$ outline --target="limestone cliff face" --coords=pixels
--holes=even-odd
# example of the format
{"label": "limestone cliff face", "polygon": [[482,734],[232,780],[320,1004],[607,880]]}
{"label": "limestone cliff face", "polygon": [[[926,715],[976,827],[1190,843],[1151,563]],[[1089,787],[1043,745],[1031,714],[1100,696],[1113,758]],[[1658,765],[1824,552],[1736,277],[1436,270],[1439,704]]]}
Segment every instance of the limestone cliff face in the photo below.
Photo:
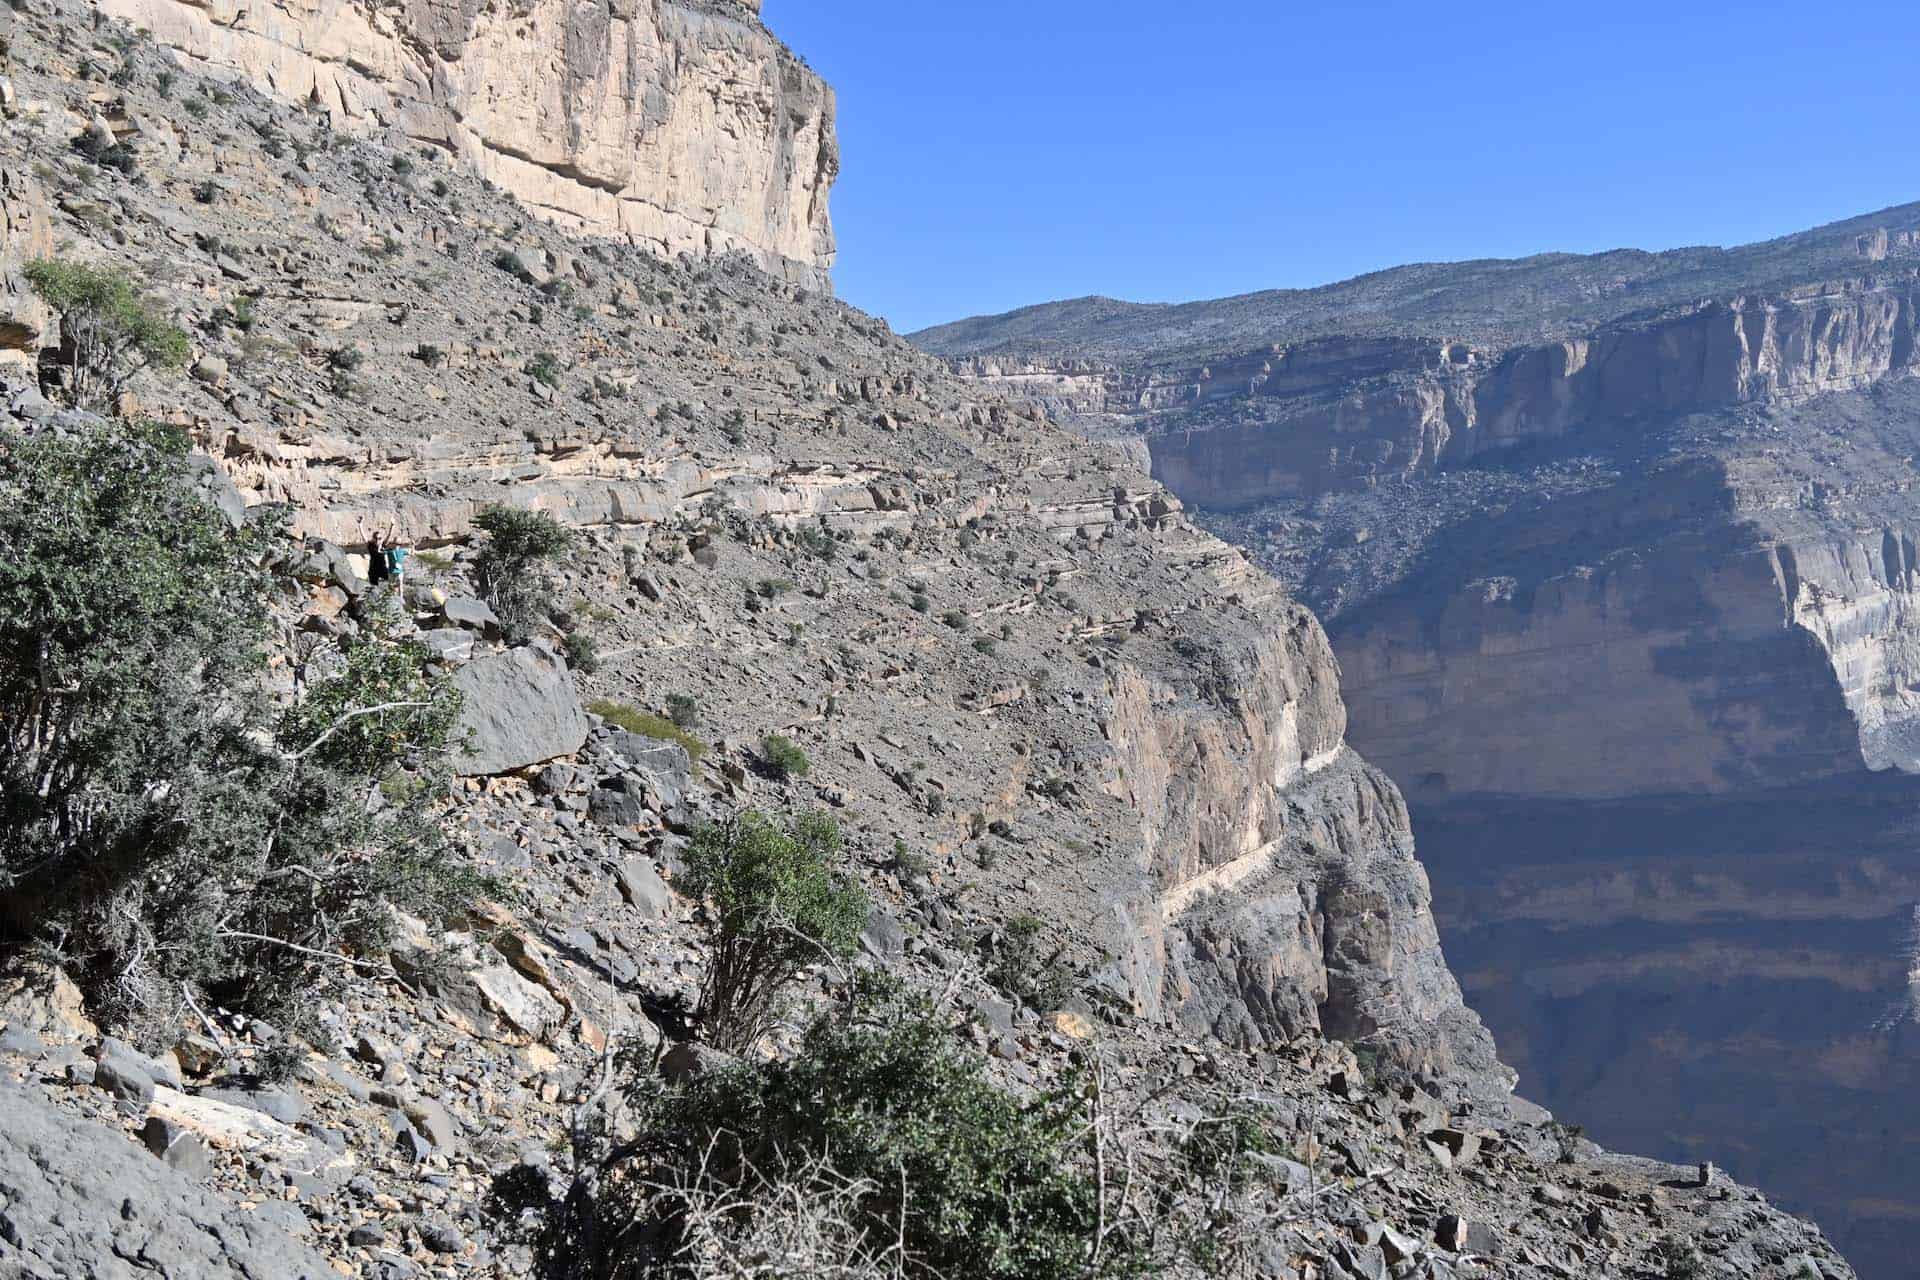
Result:
{"label": "limestone cliff face", "polygon": [[1117,908],[1115,924],[1123,971],[1143,1011],[1238,1045],[1281,1043],[1306,1033],[1369,1044],[1405,1068],[1498,1105],[1513,1084],[1480,1020],[1466,1008],[1440,950],[1425,873],[1414,857],[1407,810],[1394,784],[1344,746],[1345,717],[1331,648],[1313,615],[1289,601],[1270,604],[1254,637],[1192,656],[1203,677],[1193,690],[1125,668],[1113,678],[1104,734],[1112,752],[1106,787],[1137,818],[1139,855],[1151,892]]}
{"label": "limestone cliff face", "polygon": [[1758,402],[1790,402],[1912,375],[1916,366],[1916,273],[1908,267],[1766,294],[1730,296],[1545,344],[1498,349],[1437,337],[1326,337],[1211,357],[1204,364],[1125,370],[1089,362],[977,358],[955,361],[962,374],[1033,395],[1058,413],[1115,415],[1147,429],[1153,475],[1191,504],[1228,508],[1361,487],[1460,465],[1518,445],[1679,413]]}
{"label": "limestone cliff face", "polygon": [[0,165],[0,364],[30,365],[40,347],[51,341],[52,315],[26,284],[22,271],[27,262],[53,253],[53,240],[44,199],[37,183],[24,171]]}
{"label": "limestone cliff face", "polygon": [[100,10],[152,31],[157,39],[216,74],[244,77],[266,90],[316,106],[349,128],[389,130],[447,148],[535,211],[573,229],[631,238],[665,254],[747,252],[764,267],[813,287],[825,287],[835,252],[827,197],[838,168],[834,94],[757,21],[758,3],[693,5],[664,0],[544,0],[503,8],[465,0],[411,0],[397,7],[356,0],[213,0],[101,0]]}

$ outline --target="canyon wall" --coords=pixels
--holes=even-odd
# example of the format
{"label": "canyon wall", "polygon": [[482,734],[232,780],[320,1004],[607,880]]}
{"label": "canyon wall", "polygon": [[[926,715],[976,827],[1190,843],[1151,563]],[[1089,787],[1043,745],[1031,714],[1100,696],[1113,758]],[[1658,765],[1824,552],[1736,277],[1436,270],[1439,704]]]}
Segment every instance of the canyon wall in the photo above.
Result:
{"label": "canyon wall", "polygon": [[[1758,284],[1732,279],[1710,293],[1541,338],[1451,337],[1439,326],[1293,332],[1285,342],[1206,346],[1207,303],[1175,309],[1178,328],[1128,354],[1062,303],[1072,335],[1039,331],[1028,313],[952,327],[975,351],[950,362],[963,377],[1028,395],[1090,437],[1137,440],[1159,479],[1320,613],[1338,661],[1349,743],[1404,790],[1459,984],[1518,1072],[1521,1092],[1588,1126],[1600,1142],[1678,1160],[1713,1158],[1823,1221],[1867,1277],[1903,1277],[1920,1188],[1913,1136],[1896,1120],[1920,1080],[1912,975],[1920,888],[1920,387],[1912,233],[1902,227],[1810,275],[1805,252]],[[1196,907],[1168,966],[1201,994],[1260,971],[1232,928],[1210,930]],[[1248,882],[1249,911],[1295,920],[1283,875],[1278,893]],[[1247,299],[1210,304],[1235,324]],[[1370,298],[1377,315],[1418,301]],[[1328,290],[1380,291],[1372,278]]]}
{"label": "canyon wall", "polygon": [[1330,336],[1222,354],[1196,364],[1125,368],[1072,359],[967,358],[954,361],[961,374],[1034,396],[1060,415],[1110,415],[1146,433],[1154,476],[1192,504],[1225,509],[1367,486],[1472,462],[1502,450],[1620,424],[1725,406],[1796,400],[1912,375],[1916,366],[1915,317],[1920,291],[1912,268],[1891,268],[1772,294],[1736,295],[1544,344],[1499,349],[1448,338]]}
{"label": "canyon wall", "polygon": [[1111,750],[1104,788],[1137,818],[1139,860],[1155,892],[1117,908],[1113,937],[1139,1010],[1235,1045],[1284,1044],[1306,1034],[1363,1043],[1447,1093],[1465,1093],[1493,1110],[1503,1110],[1513,1080],[1479,1019],[1467,1008],[1441,951],[1426,874],[1414,856],[1408,811],[1393,783],[1347,748],[1337,666],[1319,622],[1296,603],[1275,599],[1260,611],[1261,626],[1193,657],[1201,683],[1184,694],[1172,683],[1125,666],[1114,675],[1102,733]]}
{"label": "canyon wall", "polygon": [[1865,1276],[1894,1280],[1908,1274],[1920,1137],[1904,1120],[1906,1103],[1920,1087],[1920,1037],[1912,1017],[1913,909],[1920,900],[1920,787],[1913,778],[1882,776],[1735,794],[1638,801],[1429,800],[1414,807],[1422,857],[1431,870],[1451,960],[1472,1005],[1491,1025],[1526,1094],[1581,1122],[1600,1143],[1676,1159],[1710,1157],[1780,1201],[1816,1217]]}
{"label": "canyon wall", "polygon": [[395,7],[362,0],[212,0],[100,0],[101,11],[137,25],[211,75],[244,78],[262,89],[322,110],[341,127],[394,134],[448,149],[533,211],[573,230],[627,238],[663,254],[747,252],[764,268],[815,288],[825,288],[836,251],[827,201],[838,167],[834,92],[759,23],[756,5],[640,0],[541,1],[500,9],[470,0],[413,0]]}

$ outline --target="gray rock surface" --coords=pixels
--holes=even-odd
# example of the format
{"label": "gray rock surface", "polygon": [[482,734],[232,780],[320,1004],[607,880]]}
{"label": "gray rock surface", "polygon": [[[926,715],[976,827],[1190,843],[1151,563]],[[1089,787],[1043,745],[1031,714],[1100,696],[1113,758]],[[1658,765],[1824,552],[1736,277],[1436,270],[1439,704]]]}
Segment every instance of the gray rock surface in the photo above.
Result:
{"label": "gray rock surface", "polygon": [[65,1280],[81,1276],[109,1280],[162,1277],[166,1280],[328,1280],[336,1274],[324,1259],[277,1228],[199,1186],[123,1134],[61,1112],[16,1088],[0,1086],[0,1273],[24,1280]]}
{"label": "gray rock surface", "polygon": [[459,727],[472,735],[467,751],[456,761],[459,772],[469,775],[491,775],[521,769],[579,751],[586,741],[588,724],[566,664],[545,644],[536,643],[478,658],[460,668],[453,679],[466,698]]}

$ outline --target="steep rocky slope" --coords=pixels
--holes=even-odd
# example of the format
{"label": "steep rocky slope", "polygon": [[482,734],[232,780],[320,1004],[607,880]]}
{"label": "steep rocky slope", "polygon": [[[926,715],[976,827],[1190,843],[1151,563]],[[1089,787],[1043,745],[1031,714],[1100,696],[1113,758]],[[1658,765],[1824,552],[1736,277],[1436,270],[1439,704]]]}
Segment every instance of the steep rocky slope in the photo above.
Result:
{"label": "steep rocky slope", "polygon": [[[1913,1085],[1903,1024],[1882,1014],[1904,1000],[1913,873],[1916,743],[1912,608],[1913,460],[1920,436],[1915,340],[1914,206],[1743,249],[1404,269],[1309,294],[1313,308],[1264,295],[1173,310],[1157,337],[1132,315],[1107,330],[1072,305],[927,332],[967,376],[1028,391],[1090,435],[1117,442],[1320,611],[1334,640],[1355,744],[1408,791],[1469,991],[1511,1050],[1526,1087],[1589,1119],[1603,1137],[1676,1153],[1716,1129],[1743,1148],[1741,1171],[1818,1212],[1870,1274],[1899,1275],[1898,1231],[1917,1198],[1903,1137],[1872,1120]],[[1267,345],[1192,351],[1210,323]],[[1659,1100],[1645,1094],[1650,1072],[1675,1082]],[[1541,320],[1520,325],[1511,310],[1530,299]]]}
{"label": "steep rocky slope", "polygon": [[[487,1181],[517,1164],[539,1163],[611,1036],[650,1043],[675,1038],[698,981],[697,909],[671,888],[690,824],[744,806],[829,809],[881,908],[864,939],[869,958],[946,997],[958,1026],[1017,1088],[1047,1084],[1097,1050],[1123,1089],[1189,1109],[1209,1090],[1271,1093],[1289,1108],[1302,1197],[1272,1275],[1523,1275],[1643,1268],[1664,1240],[1698,1243],[1723,1275],[1852,1275],[1815,1232],[1738,1187],[1602,1152],[1522,1103],[1446,965],[1399,790],[1349,748],[1333,653],[1313,616],[1132,467],[1008,399],[970,387],[869,319],[741,255],[665,260],[617,237],[572,239],[482,182],[399,116],[373,139],[174,57],[77,4],[7,18],[9,128],[0,138],[9,266],[44,246],[139,273],[195,337],[190,375],[147,379],[124,409],[179,424],[213,457],[246,503],[286,502],[309,551],[289,627],[347,628],[373,535],[414,547],[412,604],[421,633],[482,702],[462,817],[476,859],[515,880],[516,897],[447,937],[407,936],[389,982],[340,976],[312,993],[321,1027],[294,1087],[263,1093],[245,1074],[281,1033],[220,1010],[157,1062],[115,1046],[30,982],[0,991],[1,1064],[27,1088],[20,1104],[148,1130],[159,1155],[231,1194],[296,1205],[284,1222],[348,1275],[524,1274],[527,1260],[481,1212]],[[600,641],[599,669],[555,681],[533,717],[502,714],[490,691],[565,674],[546,648],[504,649],[469,595],[475,512],[499,501],[548,510],[584,532],[560,592],[570,624]],[[1065,1010],[1020,1008],[984,979],[984,962],[1011,919],[1034,914],[1071,979]],[[697,699],[704,761],[570,706],[574,678],[586,694],[658,712],[674,692]],[[756,748],[765,732],[790,735],[811,759],[805,777],[776,777]],[[13,374],[3,399],[12,423],[48,422],[47,402]],[[128,149],[131,173],[93,163],[72,140],[102,131]],[[659,20],[759,30],[722,6]],[[54,335],[22,306],[19,346],[35,351]]]}

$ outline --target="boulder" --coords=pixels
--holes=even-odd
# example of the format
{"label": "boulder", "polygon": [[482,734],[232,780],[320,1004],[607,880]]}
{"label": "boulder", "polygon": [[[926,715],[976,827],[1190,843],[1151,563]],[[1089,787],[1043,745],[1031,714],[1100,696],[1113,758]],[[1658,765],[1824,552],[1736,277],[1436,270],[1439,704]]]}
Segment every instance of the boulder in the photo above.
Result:
{"label": "boulder", "polygon": [[297,1095],[277,1090],[262,1090],[232,1087],[202,1089],[199,1097],[260,1112],[287,1125],[296,1125],[306,1116],[306,1105]]}
{"label": "boulder", "polygon": [[620,776],[605,781],[591,793],[588,803],[589,818],[602,825],[617,827],[635,827],[645,823],[649,810],[644,784],[634,778]]}
{"label": "boulder", "polygon": [[474,654],[475,640],[472,633],[459,627],[448,627],[421,631],[417,638],[436,660],[455,665],[467,662]]}
{"label": "boulder", "polygon": [[0,168],[0,368],[11,363],[29,370],[39,347],[57,344],[58,334],[52,313],[27,284],[22,270],[29,261],[54,254],[55,244],[47,207],[39,186],[22,166]]}
{"label": "boulder", "polygon": [[145,1108],[154,1098],[156,1090],[155,1071],[152,1063],[118,1040],[108,1037],[95,1050],[94,1084],[109,1093],[135,1111]]}
{"label": "boulder", "polygon": [[882,906],[875,906],[870,912],[867,923],[859,937],[861,951],[876,960],[887,961],[896,958],[905,951],[906,935],[903,925],[893,912]]}
{"label": "boulder", "polygon": [[84,997],[62,970],[33,966],[0,976],[0,1025],[28,1032],[54,1041],[70,1041],[98,1037],[98,1028],[84,1015]]}
{"label": "boulder", "polygon": [[672,910],[673,894],[652,863],[644,859],[632,859],[621,865],[615,872],[616,884],[622,896],[644,919],[655,920],[663,918]]}
{"label": "boulder", "polygon": [[480,1032],[497,1019],[510,1032],[515,1032],[530,1040],[539,1041],[566,1019],[566,1008],[545,989],[526,978],[505,962],[460,971],[453,979],[434,986],[446,1001],[450,1016],[474,1032]]}
{"label": "boulder", "polygon": [[260,1213],[249,1211],[201,1187],[182,1173],[196,1161],[181,1145],[189,1133],[180,1126],[143,1130],[144,1141],[164,1144],[157,1160],[121,1133],[61,1111],[26,1091],[0,1086],[0,1221],[0,1275],[61,1276],[249,1277],[253,1280],[333,1280],[337,1275],[328,1262]]}
{"label": "boulder", "polygon": [[581,750],[590,729],[571,677],[563,661],[545,643],[537,642],[524,647],[476,659],[455,673],[454,682],[466,699],[458,729],[472,734],[465,750],[456,760],[456,771],[465,776],[493,775],[530,767]]}
{"label": "boulder", "polygon": [[153,1154],[163,1160],[168,1166],[193,1179],[203,1180],[211,1176],[212,1165],[205,1147],[193,1133],[177,1124],[158,1116],[150,1116],[140,1133],[143,1142]]}
{"label": "boulder", "polygon": [[161,1085],[152,1094],[150,1116],[197,1135],[208,1147],[242,1153],[252,1158],[275,1162],[303,1172],[316,1173],[344,1169],[355,1163],[350,1155],[332,1150],[261,1111],[201,1096],[191,1096]]}
{"label": "boulder", "polygon": [[450,626],[481,632],[490,637],[498,637],[501,633],[501,624],[491,607],[483,601],[469,597],[453,597],[446,600],[441,607],[442,614]]}

